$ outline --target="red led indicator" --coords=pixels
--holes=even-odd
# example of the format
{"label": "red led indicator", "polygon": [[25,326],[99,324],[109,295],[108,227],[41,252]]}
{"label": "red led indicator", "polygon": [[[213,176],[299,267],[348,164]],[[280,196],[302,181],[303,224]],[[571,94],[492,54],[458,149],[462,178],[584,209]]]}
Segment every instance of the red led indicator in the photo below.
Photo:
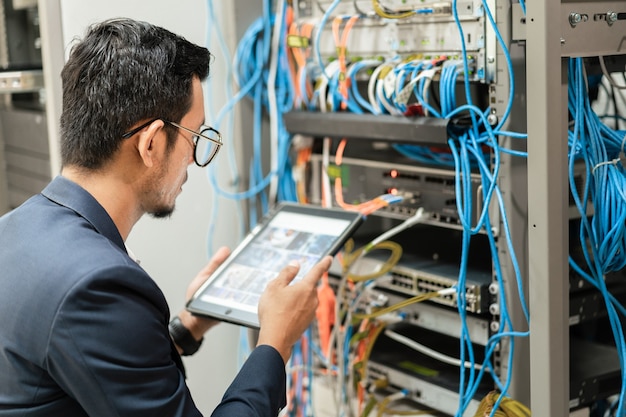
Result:
{"label": "red led indicator", "polygon": [[397,178],[399,174],[397,170],[394,169],[390,171],[390,177],[395,178]]}

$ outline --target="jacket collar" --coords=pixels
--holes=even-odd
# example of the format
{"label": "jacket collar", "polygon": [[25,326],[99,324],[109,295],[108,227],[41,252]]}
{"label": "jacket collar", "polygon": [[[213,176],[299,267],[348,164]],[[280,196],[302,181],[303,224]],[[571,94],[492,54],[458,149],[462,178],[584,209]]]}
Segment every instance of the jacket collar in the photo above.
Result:
{"label": "jacket collar", "polygon": [[41,193],[50,200],[74,211],[89,222],[98,232],[106,237],[118,246],[122,250],[126,253],[126,248],[123,240],[118,230],[110,216],[91,194],[77,184],[62,176],[56,176]]}

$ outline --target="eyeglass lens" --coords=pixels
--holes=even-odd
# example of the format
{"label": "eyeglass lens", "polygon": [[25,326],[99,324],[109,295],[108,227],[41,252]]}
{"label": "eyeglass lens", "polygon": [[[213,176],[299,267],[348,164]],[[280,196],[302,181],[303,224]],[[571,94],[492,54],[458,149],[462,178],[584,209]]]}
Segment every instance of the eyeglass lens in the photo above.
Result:
{"label": "eyeglass lens", "polygon": [[[205,166],[214,158],[218,151],[220,146],[216,143],[206,139],[201,136],[197,136],[193,138],[196,142],[195,156],[196,163],[201,166]],[[205,136],[214,140],[219,141],[219,137],[218,133],[211,129],[206,128],[200,131],[200,133]]]}

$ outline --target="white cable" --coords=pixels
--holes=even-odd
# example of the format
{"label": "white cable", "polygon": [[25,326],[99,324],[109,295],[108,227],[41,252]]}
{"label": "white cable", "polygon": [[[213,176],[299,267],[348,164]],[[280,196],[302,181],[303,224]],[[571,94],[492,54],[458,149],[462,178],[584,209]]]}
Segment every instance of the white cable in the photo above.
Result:
{"label": "white cable", "polygon": [[323,114],[328,111],[328,104],[327,89],[329,81],[334,75],[334,73],[338,71],[339,67],[339,61],[332,61],[324,69],[325,73],[329,73],[330,70],[331,77],[320,76],[317,81],[318,81],[318,86],[317,90],[318,94],[318,99],[320,110]]}
{"label": "white cable", "polygon": [[[427,104],[428,104],[428,91],[432,82],[433,78],[437,72],[441,71],[442,66],[439,66],[432,68],[433,73],[428,73],[428,74],[425,78],[427,79],[426,80],[423,87],[422,96]],[[424,112],[425,116],[429,116],[428,106],[424,106]]]}
{"label": "white cable", "polygon": [[328,174],[328,170],[330,162],[330,151],[331,139],[327,137],[323,138],[322,161],[322,187],[323,199],[322,199],[324,207],[332,207],[332,203],[331,186],[330,178]]}
{"label": "white cable", "polygon": [[383,233],[371,241],[367,246],[368,249],[387,239],[416,224],[421,222],[426,219],[430,215],[421,207],[419,207],[415,214],[407,219],[402,223],[395,227]]}
{"label": "white cable", "polygon": [[614,87],[618,89],[626,89],[626,85],[620,85],[616,83],[612,76],[608,71],[605,63],[604,56],[599,56],[599,61],[602,71],[603,75],[606,77],[608,82]]}
{"label": "white cable", "polygon": [[[328,169],[330,165],[330,149],[332,140],[327,137],[323,139],[322,158],[322,168],[321,172],[322,178],[322,182],[321,186],[322,190],[322,199],[324,207],[332,207],[332,199],[330,178],[328,174]],[[327,89],[329,78],[322,76],[319,79],[319,87],[317,88],[320,111],[324,113],[328,111]],[[331,71],[330,74],[334,74],[338,70],[339,66],[338,61],[331,61],[323,71]]]}
{"label": "white cable", "polygon": [[448,288],[440,290],[437,291],[439,295],[443,296],[447,295],[451,295],[456,294],[457,291],[456,287],[451,287],[449,288]]}
{"label": "white cable", "polygon": [[[411,339],[389,329],[384,331],[385,335],[394,340],[405,345],[410,348],[439,361],[455,366],[461,366],[461,362],[460,360],[441,353],[427,347]],[[474,369],[479,370],[483,369],[481,364],[473,364]],[[464,366],[467,368],[471,368],[472,364],[465,361]]]}
{"label": "white cable", "polygon": [[377,67],[372,73],[368,82],[368,99],[373,109],[375,114],[381,114],[382,111],[376,99],[375,91],[377,82],[378,81],[378,77],[380,73],[384,68],[388,66],[388,62],[384,62]]}
{"label": "white cable", "polygon": [[395,78],[393,75],[393,69],[381,80],[376,83],[376,95],[380,98],[380,102],[390,115],[399,116],[403,114],[390,103],[387,97],[385,84],[390,83],[388,84],[395,83]]}
{"label": "white cable", "polygon": [[[272,38],[270,62],[268,77],[268,99],[270,130],[270,172],[278,174],[278,111],[275,87],[278,63],[278,59],[283,20],[282,17],[286,0],[278,0],[277,5],[276,16],[273,29]],[[272,202],[276,199],[278,183],[278,175],[272,175],[270,183],[269,194],[269,201]]]}
{"label": "white cable", "polygon": [[[405,62],[396,68],[398,68],[398,74],[395,80],[394,91],[394,96],[396,97],[399,95],[405,79],[404,76],[407,71],[405,68],[408,66],[412,65],[412,64],[417,61],[411,60],[413,61]],[[400,103],[399,102],[396,98],[396,103]]]}
{"label": "white cable", "polygon": [[[412,93],[414,85],[422,79],[426,77],[427,81],[424,87],[425,91],[429,87],[433,77],[437,71],[439,67],[429,68],[431,69],[422,70],[417,77],[413,78],[396,96],[396,102],[402,104],[406,105]],[[427,108],[424,108],[425,113]]]}
{"label": "white cable", "polygon": [[390,402],[398,400],[406,397],[407,396],[407,392],[403,390],[392,394],[384,398]]}

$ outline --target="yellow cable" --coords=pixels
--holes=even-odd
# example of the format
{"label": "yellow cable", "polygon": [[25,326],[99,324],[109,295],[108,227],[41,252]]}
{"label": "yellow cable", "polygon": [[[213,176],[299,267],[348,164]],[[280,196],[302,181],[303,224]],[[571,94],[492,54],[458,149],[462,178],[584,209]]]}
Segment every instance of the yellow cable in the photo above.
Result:
{"label": "yellow cable", "polygon": [[[359,342],[365,338],[367,338],[365,349],[361,357],[356,358],[352,365],[352,370],[354,374],[358,374],[355,385],[359,384],[363,381],[365,381],[367,366],[374,344],[386,326],[386,323],[382,322],[375,322],[371,324],[375,326],[373,330],[369,327],[362,332],[367,334],[363,337],[354,338],[358,335],[354,335],[349,344],[352,345],[355,341]],[[355,355],[359,354],[355,351]]]}
{"label": "yellow cable", "polygon": [[[531,413],[530,409],[521,403],[512,399],[509,397],[504,397],[500,403],[493,417],[530,417]],[[500,395],[497,391],[492,391],[483,398],[480,403],[474,417],[490,417],[494,405]]]}
{"label": "yellow cable", "polygon": [[358,320],[375,318],[380,316],[394,311],[415,303],[421,302],[440,296],[440,292],[431,292],[429,293],[421,294],[398,303],[388,307],[377,310],[371,313],[355,313],[352,315],[354,319]]}
{"label": "yellow cable", "polygon": [[372,0],[372,4],[375,12],[380,16],[385,18],[394,19],[408,18],[416,14],[416,12],[412,10],[404,12],[397,13],[391,14],[386,12],[380,5],[380,0]]}
{"label": "yellow cable", "polygon": [[397,410],[386,408],[385,408],[383,412],[383,414],[395,415],[404,415],[408,416],[415,415],[431,415],[433,412],[433,410]]}
{"label": "yellow cable", "polygon": [[366,245],[354,251],[353,252],[354,240],[350,240],[344,245],[343,264],[344,271],[348,271],[359,258],[374,250],[382,249],[391,251],[390,252],[389,258],[384,262],[379,270],[371,274],[359,275],[348,273],[347,278],[349,281],[356,282],[366,281],[377,278],[387,273],[395,266],[402,256],[402,246],[396,242],[390,241],[382,241],[372,246]]}
{"label": "yellow cable", "polygon": [[386,414],[393,415],[422,415],[431,414],[434,410],[394,410],[387,407],[389,403],[393,402],[398,400],[400,398],[396,398],[395,394],[392,394],[382,399],[378,406],[378,410],[377,417],[381,417]]}

